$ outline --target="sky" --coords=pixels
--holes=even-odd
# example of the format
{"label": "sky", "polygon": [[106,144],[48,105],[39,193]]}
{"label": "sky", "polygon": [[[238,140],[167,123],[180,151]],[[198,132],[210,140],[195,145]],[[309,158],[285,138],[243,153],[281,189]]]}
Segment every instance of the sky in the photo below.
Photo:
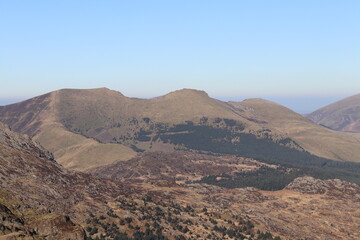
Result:
{"label": "sky", "polygon": [[310,0],[293,1],[283,0],[213,1],[209,0],[155,1],[64,0],[40,1],[0,0],[0,106],[63,88],[92,88],[105,87],[119,91],[127,96],[145,98],[159,96],[178,89],[189,88],[204,90],[212,97],[224,100],[239,100],[258,97],[276,101],[301,113],[306,113],[344,97],[360,93],[360,1]]}

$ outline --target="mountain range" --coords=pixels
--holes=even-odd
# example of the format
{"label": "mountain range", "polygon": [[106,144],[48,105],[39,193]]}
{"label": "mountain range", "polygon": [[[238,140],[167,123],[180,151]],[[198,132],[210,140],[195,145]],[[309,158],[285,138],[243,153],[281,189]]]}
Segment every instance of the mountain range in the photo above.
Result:
{"label": "mountain range", "polygon": [[[149,99],[128,98],[118,92],[104,88],[87,90],[65,89],[53,92],[18,103],[0,107],[0,121],[6,123],[14,130],[31,136],[54,154],[58,162],[67,168],[85,171],[120,160],[127,160],[135,156],[138,151],[172,151],[176,149],[189,149],[201,151],[206,151],[214,144],[215,140],[205,146],[195,143],[190,146],[186,138],[201,138],[201,134],[213,135],[210,138],[218,138],[223,140],[223,148],[216,151],[222,153],[234,153],[229,145],[244,145],[245,150],[257,140],[267,140],[279,145],[302,151],[308,152],[319,157],[339,161],[359,162],[360,149],[359,141],[354,137],[344,135],[338,132],[318,125],[291,110],[273,102],[260,99],[250,99],[240,102],[223,102],[209,97],[205,92],[196,90],[186,89],[175,91],[160,97]],[[225,131],[232,131],[232,139],[226,139],[215,135],[226,135]],[[248,152],[248,157],[254,157],[255,148]]]}
{"label": "mountain range", "polygon": [[[18,103],[0,107],[0,147],[0,240],[25,239],[124,239],[270,239],[358,239],[360,223],[360,176],[359,143],[355,126],[350,134],[329,124],[317,123],[315,116],[322,116],[323,121],[333,118],[331,111],[319,110],[305,117],[275,103],[260,99],[248,99],[241,102],[224,102],[211,98],[203,91],[187,89],[179,90],[160,97],[149,99],[128,98],[118,92],[103,88],[86,90],[65,89],[49,93]],[[356,122],[356,111],[357,95],[343,102],[325,108],[340,113],[352,114],[351,121]]]}

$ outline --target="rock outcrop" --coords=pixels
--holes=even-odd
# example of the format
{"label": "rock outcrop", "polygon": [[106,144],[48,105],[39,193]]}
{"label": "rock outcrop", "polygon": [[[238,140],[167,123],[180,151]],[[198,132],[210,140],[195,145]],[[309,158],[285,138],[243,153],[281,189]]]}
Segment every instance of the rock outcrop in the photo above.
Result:
{"label": "rock outcrop", "polygon": [[343,198],[349,198],[355,201],[360,201],[360,187],[356,184],[341,180],[337,179],[323,180],[313,178],[313,177],[306,176],[297,178],[292,182],[284,189],[291,190],[303,193],[312,194],[323,194],[342,197]]}

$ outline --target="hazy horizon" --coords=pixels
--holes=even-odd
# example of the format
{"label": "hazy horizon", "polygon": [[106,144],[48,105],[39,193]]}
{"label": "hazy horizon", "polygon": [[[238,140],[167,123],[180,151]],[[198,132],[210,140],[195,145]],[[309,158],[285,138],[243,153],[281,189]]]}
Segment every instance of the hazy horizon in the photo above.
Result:
{"label": "hazy horizon", "polygon": [[[260,98],[272,101],[280,104],[298,113],[303,114],[307,114],[327,105],[335,102],[350,96],[279,96],[218,96],[213,96],[209,94],[210,97],[223,101],[242,101],[249,98]],[[38,96],[37,94],[33,96],[24,97],[4,98],[0,98],[0,106],[2,106],[16,103]],[[130,96],[123,92],[115,89],[110,89],[113,90],[118,91],[128,97],[142,98],[147,99],[156,97],[161,96],[169,92],[159,95],[149,96],[150,95],[145,96],[135,95]],[[171,91],[179,90],[180,89],[175,89]],[[201,89],[195,89],[198,90],[203,90]],[[42,93],[46,94],[47,92]]]}
{"label": "hazy horizon", "polygon": [[157,1],[48,1],[1,1],[0,6],[0,26],[5,34],[0,40],[0,77],[1,81],[0,104],[4,104],[64,88],[95,88],[103,86],[120,91],[128,96],[145,97],[162,95],[177,89],[188,88],[205,90],[211,97],[232,100],[253,97],[273,99],[297,112],[304,113],[345,97],[360,93],[360,14],[360,2],[356,1],[248,1],[183,1],[179,2]]}

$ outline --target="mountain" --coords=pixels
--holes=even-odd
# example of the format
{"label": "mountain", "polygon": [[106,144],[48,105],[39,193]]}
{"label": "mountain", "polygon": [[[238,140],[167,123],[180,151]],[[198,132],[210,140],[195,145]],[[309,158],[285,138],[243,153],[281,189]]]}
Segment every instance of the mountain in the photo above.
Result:
{"label": "mountain", "polygon": [[79,210],[84,206],[92,205],[94,209],[103,206],[102,200],[96,200],[100,194],[102,199],[108,199],[111,195],[106,192],[110,190],[111,186],[107,181],[102,181],[85,174],[72,172],[65,169],[55,162],[51,153],[46,150],[27,136],[16,133],[12,131],[6,126],[0,123],[0,184],[1,188],[0,195],[0,235],[5,235],[2,239],[84,239],[85,232],[76,218],[87,214],[85,210]]}
{"label": "mountain", "polygon": [[[9,125],[14,130],[21,133],[29,135],[39,142],[56,156],[57,161],[67,168],[76,169],[86,169],[100,165],[110,163],[117,160],[128,159],[134,156],[135,152],[128,147],[118,144],[110,144],[106,145],[100,143],[94,139],[85,137],[79,134],[74,133],[68,130],[61,121],[65,106],[64,104],[68,104],[66,97],[62,97],[62,92],[68,92],[66,91],[56,91],[15,104],[10,105],[0,108],[1,121]],[[82,111],[82,108],[73,111]]]}
{"label": "mountain", "polygon": [[29,135],[53,152],[58,162],[67,168],[85,171],[121,160],[127,160],[135,156],[136,152],[186,150],[219,154],[239,154],[245,157],[286,161],[286,153],[295,150],[293,159],[300,160],[309,157],[304,153],[308,152],[319,157],[341,161],[360,161],[357,157],[360,153],[360,143],[355,138],[339,134],[335,131],[323,128],[281,105],[260,99],[250,99],[240,102],[223,102],[212,98],[202,91],[188,89],[178,90],[162,96],[150,99],[129,98],[118,92],[104,88],[87,90],[63,89],[11,105],[0,107],[0,120],[16,131]]}
{"label": "mountain", "polygon": [[341,161],[346,161],[359,162],[358,153],[359,155],[359,141],[353,136],[343,134],[333,130],[320,127],[300,114],[298,114],[287,108],[278,104],[268,101],[260,99],[250,99],[241,102],[241,104],[253,110],[251,112],[254,118],[263,120],[260,124],[262,127],[271,129],[283,133],[292,139],[308,152],[321,157]]}
{"label": "mountain", "polygon": [[306,116],[311,120],[316,123],[325,127],[339,131],[351,132],[360,133],[360,94],[359,94],[344,99],[331,104],[317,110]]}
{"label": "mountain", "polygon": [[[0,239],[76,240],[80,239],[135,240],[218,239],[263,239],[272,240],[309,238],[314,239],[356,239],[360,237],[358,230],[360,223],[358,219],[360,206],[360,189],[358,185],[339,180],[321,180],[308,177],[297,178],[280,191],[264,191],[253,188],[238,188],[230,189],[194,181],[215,174],[226,172],[234,176],[241,172],[247,173],[256,172],[262,169],[276,169],[280,166],[261,163],[253,159],[231,156],[212,156],[186,152],[163,153],[159,152],[141,154],[132,159],[97,168],[97,176],[68,170],[59,165],[50,153],[27,136],[13,132],[6,126],[0,123]],[[280,169],[290,173],[292,169]],[[162,168],[153,168],[158,164]]]}

